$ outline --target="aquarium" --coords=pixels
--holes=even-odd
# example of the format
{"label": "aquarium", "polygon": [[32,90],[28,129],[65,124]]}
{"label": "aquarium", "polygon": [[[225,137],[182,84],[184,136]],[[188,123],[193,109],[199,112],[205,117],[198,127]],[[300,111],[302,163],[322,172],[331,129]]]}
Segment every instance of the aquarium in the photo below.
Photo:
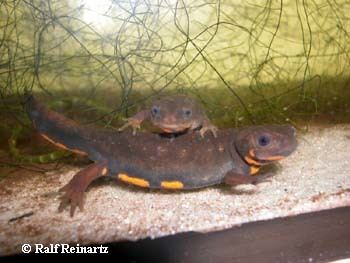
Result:
{"label": "aquarium", "polygon": [[[350,203],[350,84],[349,63],[350,2],[346,1],[219,1],[49,0],[27,1],[1,1],[0,6],[0,172],[0,252],[1,256],[43,253],[105,254],[117,255],[132,251],[140,255],[144,253],[134,249],[146,239],[152,240],[145,247],[163,243],[161,238],[183,238],[188,243],[197,238],[186,234],[194,232],[211,233],[200,239],[204,242],[211,240],[227,253],[207,255],[210,262],[227,261],[231,258],[257,260],[243,255],[240,251],[249,251],[249,241],[239,249],[219,233],[239,233],[245,228],[249,236],[256,223],[267,222],[273,243],[256,243],[257,251],[245,255],[263,255],[262,249],[267,247],[266,262],[302,260],[322,262],[349,257],[350,224],[347,220]],[[327,227],[319,225],[320,237],[316,240],[302,239],[300,234],[316,225],[317,218],[329,218],[330,225],[341,225],[335,236],[327,232]],[[284,243],[276,223],[291,219],[306,225],[304,229],[296,227],[288,242],[295,244],[288,248],[277,245]],[[187,250],[168,239],[182,261],[200,261],[201,245]],[[298,249],[308,244],[315,249]],[[161,245],[162,255],[168,250]],[[161,257],[165,262],[174,258]]]}

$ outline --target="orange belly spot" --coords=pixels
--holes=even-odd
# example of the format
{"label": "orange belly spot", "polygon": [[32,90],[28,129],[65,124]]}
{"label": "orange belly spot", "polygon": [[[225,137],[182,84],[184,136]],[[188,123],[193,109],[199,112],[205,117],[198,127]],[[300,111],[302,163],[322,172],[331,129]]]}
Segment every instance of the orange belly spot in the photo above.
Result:
{"label": "orange belly spot", "polygon": [[41,136],[48,141],[58,147],[62,149],[66,150],[82,155],[86,155],[88,154],[84,152],[79,150],[73,149],[71,149],[60,143],[56,142],[50,138],[46,135],[41,133]]}
{"label": "orange belly spot", "polygon": [[118,178],[122,181],[131,184],[136,185],[142,187],[148,187],[150,186],[149,182],[143,179],[135,177],[128,176],[127,174],[120,173],[119,175],[118,173]]}
{"label": "orange belly spot", "polygon": [[258,174],[258,172],[260,169],[260,167],[255,166],[251,166],[250,169],[250,175],[255,175],[257,172]]}
{"label": "orange belly spot", "polygon": [[183,183],[179,181],[162,181],[161,183],[161,187],[165,189],[183,189],[184,187]]}

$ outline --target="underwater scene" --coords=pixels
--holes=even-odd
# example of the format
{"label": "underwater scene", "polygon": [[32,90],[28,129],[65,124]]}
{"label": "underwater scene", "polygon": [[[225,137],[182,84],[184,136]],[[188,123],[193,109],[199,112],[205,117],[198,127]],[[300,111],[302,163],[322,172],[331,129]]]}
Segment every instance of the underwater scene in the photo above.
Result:
{"label": "underwater scene", "polygon": [[[350,257],[350,135],[350,3],[346,1],[217,1],[51,0],[0,1],[0,257],[45,254],[107,254],[115,256],[122,262],[309,262],[329,262]],[[252,253],[250,241],[238,246],[216,235],[222,232],[234,236],[243,226],[247,226],[245,237],[255,234],[249,229],[261,222],[271,224],[266,238],[255,244]],[[295,218],[304,222],[305,230],[293,230],[283,236],[274,220],[290,220]],[[317,225],[320,211],[330,214],[328,223]],[[195,244],[192,233],[210,233]],[[307,231],[317,232],[321,235],[313,240]],[[166,248],[162,238],[174,238]],[[212,252],[202,252],[206,246],[213,247]],[[283,247],[282,243],[292,243],[290,247]],[[299,249],[305,246],[313,249]]]}

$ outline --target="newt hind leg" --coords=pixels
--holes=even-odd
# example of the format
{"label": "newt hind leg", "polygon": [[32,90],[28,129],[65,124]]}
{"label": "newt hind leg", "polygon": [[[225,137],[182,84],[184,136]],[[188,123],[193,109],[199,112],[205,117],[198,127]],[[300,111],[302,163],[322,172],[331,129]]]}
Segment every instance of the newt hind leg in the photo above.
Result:
{"label": "newt hind leg", "polygon": [[105,163],[94,163],[80,171],[72,178],[70,182],[59,190],[60,192],[64,192],[60,205],[58,209],[60,213],[70,204],[70,212],[71,218],[74,214],[75,210],[78,205],[81,211],[83,210],[83,199],[84,193],[90,183],[97,178],[102,176],[107,175],[108,172]]}

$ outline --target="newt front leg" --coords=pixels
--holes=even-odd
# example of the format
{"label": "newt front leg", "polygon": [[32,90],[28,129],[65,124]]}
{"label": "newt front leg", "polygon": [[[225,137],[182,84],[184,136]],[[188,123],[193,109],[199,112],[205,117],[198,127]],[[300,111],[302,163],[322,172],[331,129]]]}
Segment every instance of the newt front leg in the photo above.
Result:
{"label": "newt front leg", "polygon": [[207,117],[203,117],[203,121],[202,122],[200,131],[199,131],[202,138],[204,138],[205,133],[208,131],[210,131],[216,139],[217,135],[218,128],[215,125],[211,124],[211,123]]}
{"label": "newt front leg", "polygon": [[97,178],[103,176],[107,175],[108,171],[104,163],[94,163],[80,171],[72,178],[70,182],[59,190],[60,192],[64,192],[64,195],[62,196],[62,200],[58,209],[61,213],[64,209],[64,208],[70,204],[71,208],[70,209],[70,215],[73,216],[76,208],[78,206],[82,212],[83,208],[83,199],[84,193],[90,183]]}
{"label": "newt front leg", "polygon": [[149,118],[149,111],[147,110],[143,110],[137,113],[133,116],[127,119],[127,123],[126,123],[121,127],[118,130],[118,131],[122,131],[128,127],[131,126],[133,130],[133,135],[135,135],[138,128],[139,130],[140,128],[140,126],[143,121],[148,118]]}

